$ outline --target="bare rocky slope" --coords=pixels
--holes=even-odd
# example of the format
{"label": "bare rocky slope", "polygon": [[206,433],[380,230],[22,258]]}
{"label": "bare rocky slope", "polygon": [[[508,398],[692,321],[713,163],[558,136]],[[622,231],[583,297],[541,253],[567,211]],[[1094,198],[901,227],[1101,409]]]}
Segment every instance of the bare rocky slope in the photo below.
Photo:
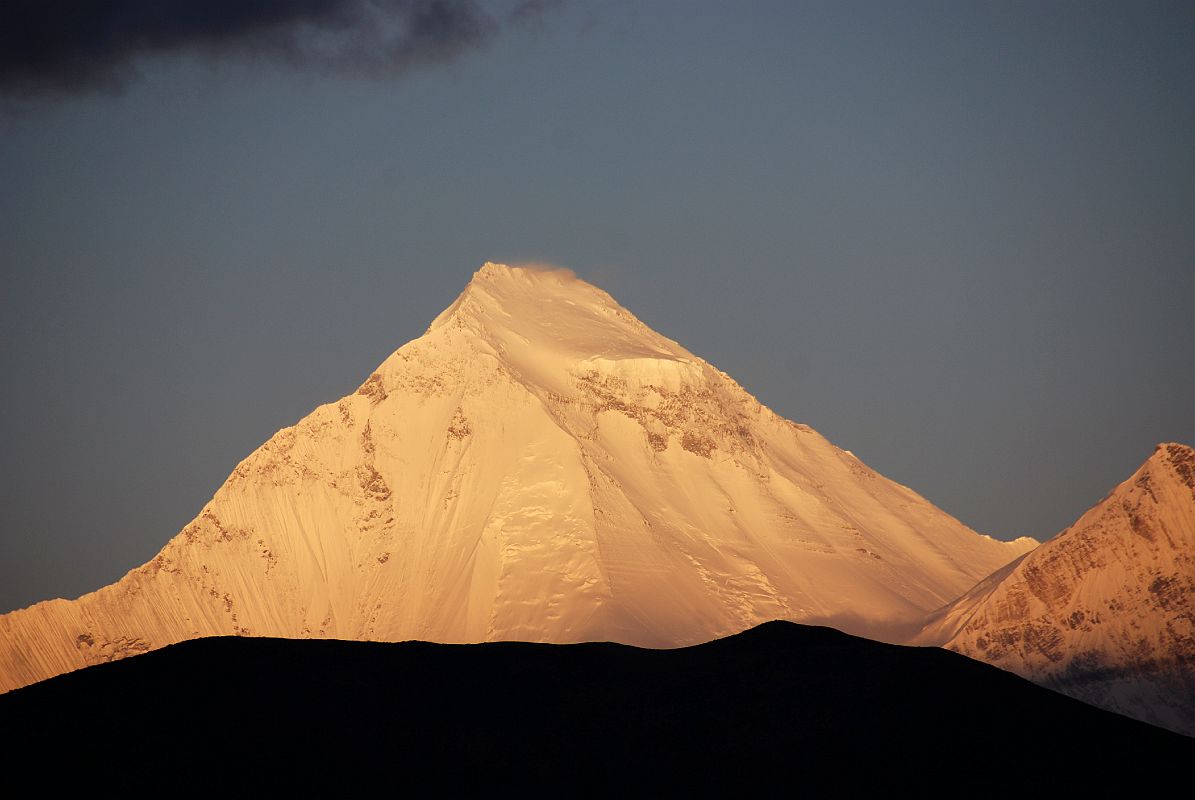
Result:
{"label": "bare rocky slope", "polygon": [[936,613],[915,642],[939,645],[1009,670],[1089,703],[1195,736],[1195,452],[1189,446],[1171,443],[1159,445],[1151,457],[1130,477],[1065,531],[978,584],[961,598]]}
{"label": "bare rocky slope", "polygon": [[51,600],[0,617],[0,691],[199,636],[226,635],[455,642],[510,640],[557,642],[604,640],[647,646],[679,646],[710,640],[773,619],[824,623],[870,635],[917,621],[1037,543],[1029,538],[1005,543],[977,534],[912,491],[883,477],[809,428],[777,417],[721,371],[644,325],[603,291],[562,271],[541,271],[487,264],[423,335],[392,354],[352,395],[319,407],[293,427],[283,429],[238,465],[202,511],[150,561],[109,586],[73,601]]}

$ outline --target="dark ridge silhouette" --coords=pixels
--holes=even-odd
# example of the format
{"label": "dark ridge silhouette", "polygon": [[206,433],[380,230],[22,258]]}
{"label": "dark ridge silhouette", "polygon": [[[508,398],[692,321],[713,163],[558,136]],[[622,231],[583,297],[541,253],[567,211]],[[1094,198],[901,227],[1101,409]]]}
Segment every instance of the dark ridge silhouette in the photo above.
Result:
{"label": "dark ridge silhouette", "polygon": [[245,638],[206,638],[67,674],[0,696],[0,728],[10,776],[23,766],[51,759],[53,778],[65,786],[79,780],[157,791],[170,789],[329,788],[344,791],[384,788],[390,793],[486,789],[562,795],[644,790],[832,789],[837,795],[897,786],[922,794],[990,794],[1054,788],[1070,796],[1081,789],[1150,788],[1174,779],[1195,758],[1195,741],[1081,703],[945,650],[884,645],[823,628],[776,622],[709,644],[674,650],[647,650],[606,643],[563,645],[512,643],[452,645]]}

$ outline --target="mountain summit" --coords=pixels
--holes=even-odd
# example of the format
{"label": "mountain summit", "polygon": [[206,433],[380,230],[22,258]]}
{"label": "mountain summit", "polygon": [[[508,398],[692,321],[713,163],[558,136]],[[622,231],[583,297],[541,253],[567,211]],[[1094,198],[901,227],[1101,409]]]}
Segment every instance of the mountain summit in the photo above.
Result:
{"label": "mountain summit", "polygon": [[116,583],[71,602],[55,599],[0,617],[0,689],[6,690],[70,670],[201,636],[226,634],[452,642],[608,640],[647,646],[686,646],[776,619],[822,623],[869,634],[917,620],[1038,543],[1026,538],[1008,544],[977,534],[906,487],[885,479],[808,427],[781,419],[713,366],[646,326],[604,292],[565,271],[485,265],[424,335],[395,351],[352,395],[321,407],[278,433],[238,465],[202,511],[150,561]]}
{"label": "mountain summit", "polygon": [[1195,737],[1195,450],[1183,444],[1162,443],[1138,470],[1068,528],[1032,552],[995,573],[933,616],[916,641],[939,645],[988,662],[1095,705]]}

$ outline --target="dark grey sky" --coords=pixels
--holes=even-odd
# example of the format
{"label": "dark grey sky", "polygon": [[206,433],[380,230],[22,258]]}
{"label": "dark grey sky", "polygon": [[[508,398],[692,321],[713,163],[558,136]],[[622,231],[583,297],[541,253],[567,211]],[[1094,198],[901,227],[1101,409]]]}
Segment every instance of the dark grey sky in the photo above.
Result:
{"label": "dark grey sky", "polygon": [[728,372],[781,415],[806,423],[979,530],[1003,538],[1053,535],[1134,470],[1160,440],[1195,444],[1195,8],[1192,3],[652,3],[550,4],[389,3],[399,14],[441,12],[384,41],[350,13],[329,50],[326,3],[313,2],[306,22],[219,21],[99,50],[87,31],[45,32],[53,58],[0,53],[0,399],[0,611],[100,587],[149,558],[201,508],[237,462],[279,428],[351,390],[391,351],[420,333],[485,260],[558,262],[606,289],[646,322]]}

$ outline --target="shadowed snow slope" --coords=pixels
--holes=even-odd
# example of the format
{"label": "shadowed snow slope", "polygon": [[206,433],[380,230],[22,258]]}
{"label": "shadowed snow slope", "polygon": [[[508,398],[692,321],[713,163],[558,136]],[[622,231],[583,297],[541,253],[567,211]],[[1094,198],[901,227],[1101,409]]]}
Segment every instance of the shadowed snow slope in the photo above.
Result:
{"label": "shadowed snow slope", "polygon": [[647,327],[602,291],[567,273],[486,264],[422,337],[397,350],[351,396],[318,408],[292,428],[283,429],[240,464],[199,515],[152,560],[116,583],[72,602],[53,600],[0,617],[0,689],[10,689],[76,668],[207,635],[240,635],[452,642],[608,640],[647,646],[682,646],[729,634],[768,620],[819,621],[870,634],[921,618],[1037,543],[1027,538],[1006,544],[977,534],[912,491],[878,475],[809,428],[778,418],[722,372]]}
{"label": "shadowed snow slope", "polygon": [[939,645],[1004,668],[1087,702],[1195,736],[1195,450],[1180,444],[1162,444],[1136,473],[1066,530],[1026,556],[994,573],[958,600],[936,613],[916,642]]}

